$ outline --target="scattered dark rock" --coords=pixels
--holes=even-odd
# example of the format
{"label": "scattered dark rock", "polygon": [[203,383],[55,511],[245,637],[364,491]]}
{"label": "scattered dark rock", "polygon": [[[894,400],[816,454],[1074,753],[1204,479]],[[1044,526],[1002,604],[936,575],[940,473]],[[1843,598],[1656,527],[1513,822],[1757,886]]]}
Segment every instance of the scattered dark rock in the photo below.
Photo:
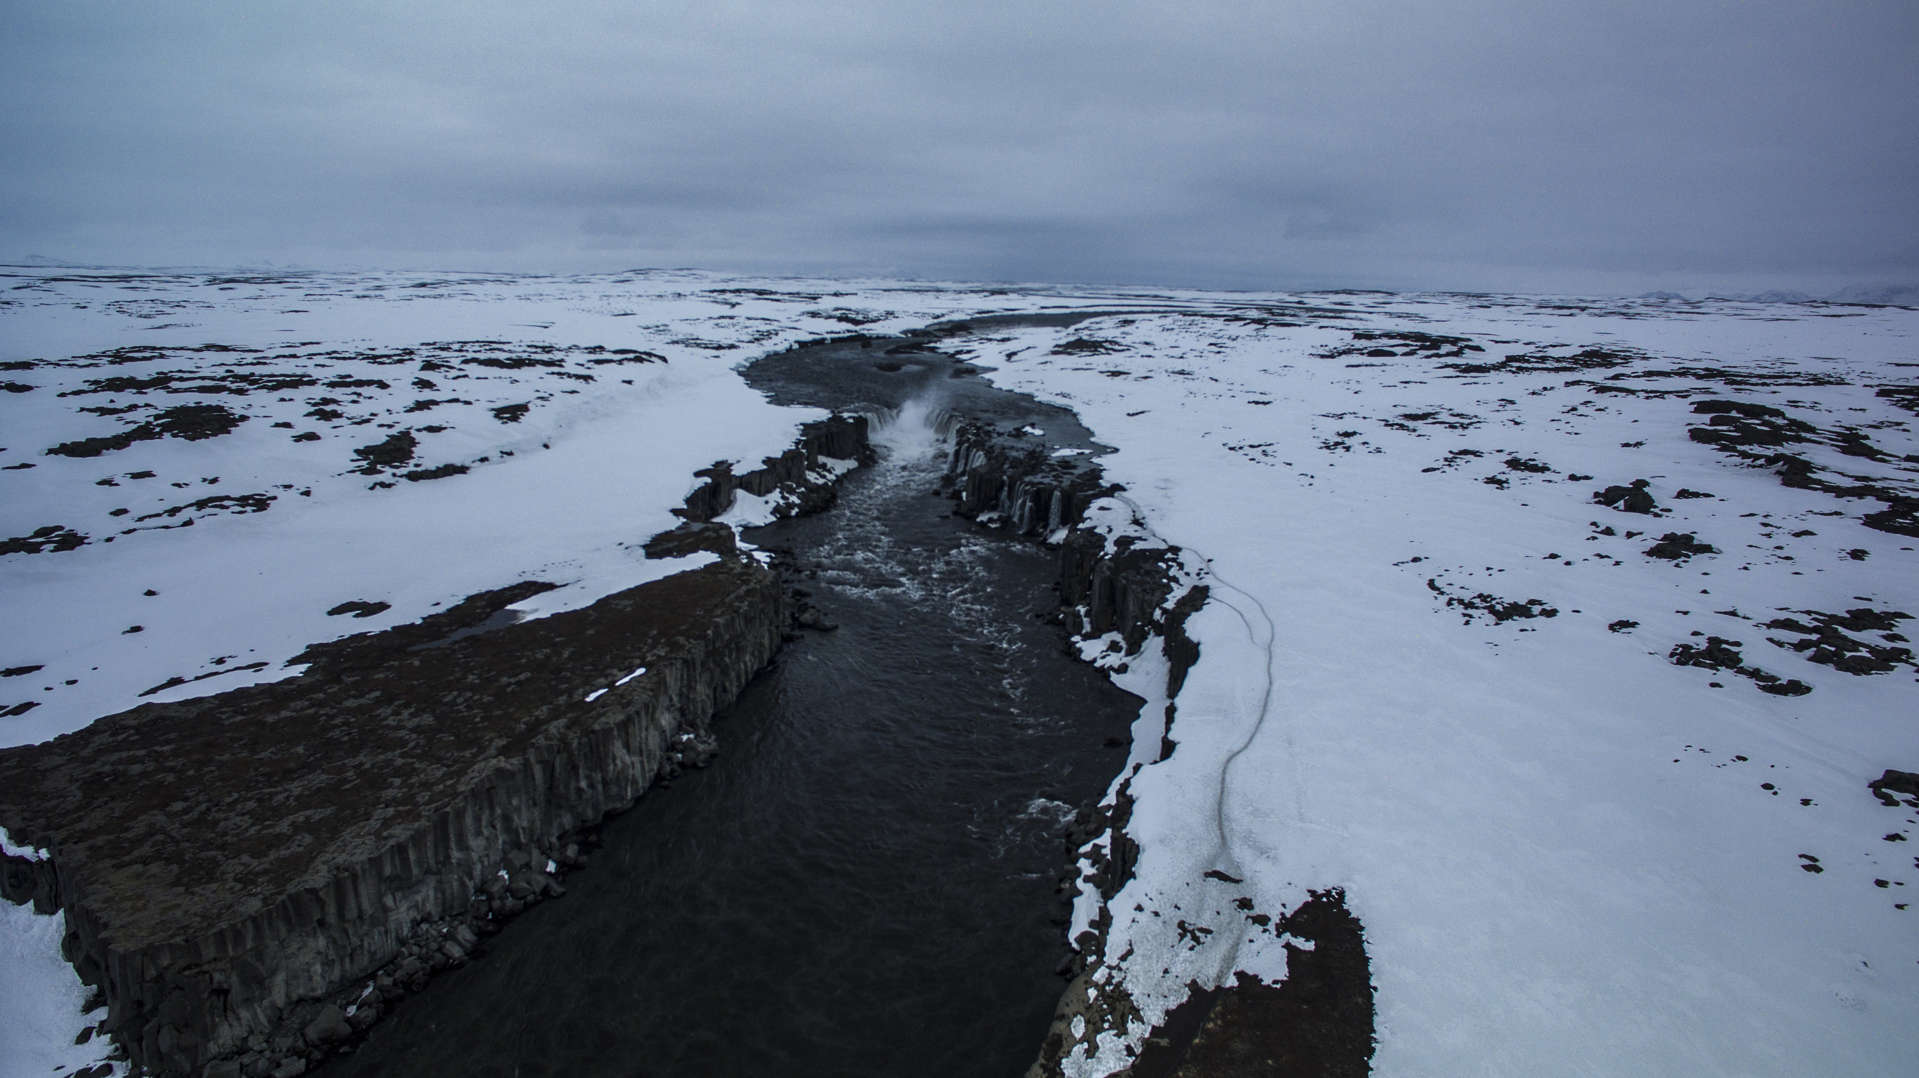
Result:
{"label": "scattered dark rock", "polygon": [[1608,623],[1608,630],[1615,633],[1623,632],[1638,627],[1639,623],[1636,621],[1628,619],[1621,619]]}
{"label": "scattered dark rock", "polygon": [[6,668],[0,671],[0,678],[24,676],[43,669],[44,664],[33,664]]}
{"label": "scattered dark rock", "polygon": [[1535,459],[1513,456],[1507,458],[1504,463],[1509,470],[1538,474],[1550,473],[1554,470],[1548,465]]}
{"label": "scattered dark rock", "polygon": [[263,512],[270,508],[277,498],[264,492],[239,495],[216,495],[135,517],[136,522],[164,518],[172,518],[184,513],[220,511],[241,514]]}
{"label": "scattered dark rock", "polygon": [[1592,498],[1594,502],[1626,512],[1648,515],[1655,513],[1659,506],[1648,490],[1650,483],[1644,479],[1636,479],[1629,485],[1614,485],[1593,493]]}
{"label": "scattered dark rock", "polygon": [[[1869,782],[1868,787],[1881,802],[1892,807],[1898,807],[1903,803],[1910,807],[1919,807],[1919,773],[1887,768],[1880,777]],[[1888,835],[1886,841],[1905,841],[1905,836],[1901,835],[1896,839]],[[1903,802],[1897,795],[1902,794],[1908,799]]]}
{"label": "scattered dark rock", "polygon": [[1890,401],[1894,406],[1915,414],[1919,414],[1919,385],[1887,385],[1878,388],[1875,392],[1876,397]]}
{"label": "scattered dark rock", "polygon": [[1727,400],[1704,400],[1693,403],[1694,413],[1709,416],[1708,426],[1689,428],[1690,439],[1712,446],[1749,464],[1770,468],[1786,487],[1816,491],[1845,499],[1876,499],[1885,503],[1881,509],[1864,515],[1861,522],[1879,531],[1919,538],[1919,498],[1879,480],[1840,473],[1821,467],[1805,457],[1781,450],[1788,446],[1803,443],[1822,443],[1850,456],[1883,461],[1889,456],[1869,443],[1863,431],[1846,426],[1827,431],[1770,406]]}
{"label": "scattered dark rock", "polygon": [[1888,673],[1902,665],[1919,667],[1911,650],[1893,643],[1873,643],[1848,634],[1873,631],[1900,641],[1906,639],[1894,631],[1900,621],[1909,620],[1911,616],[1899,611],[1880,611],[1869,608],[1856,608],[1839,615],[1815,611],[1800,611],[1811,623],[1795,617],[1781,617],[1768,622],[1762,627],[1799,636],[1797,640],[1769,639],[1774,644],[1806,655],[1810,661],[1856,675]]}
{"label": "scattered dark rock", "polygon": [[1680,561],[1696,555],[1719,553],[1718,549],[1708,544],[1698,542],[1692,533],[1669,533],[1662,535],[1659,542],[1643,551],[1648,556],[1667,560]]}
{"label": "scattered dark rock", "polygon": [[1051,353],[1061,355],[1096,355],[1125,350],[1123,346],[1113,341],[1082,337],[1078,337],[1053,347]]}
{"label": "scattered dark rock", "polygon": [[353,454],[364,463],[356,470],[364,474],[376,474],[383,469],[396,468],[411,461],[418,447],[418,439],[411,431],[402,430],[378,442],[356,448]]}
{"label": "scattered dark rock", "polygon": [[492,415],[499,421],[503,423],[517,423],[527,415],[530,408],[530,402],[524,402],[498,406],[491,409]]}
{"label": "scattered dark rock", "polygon": [[0,555],[16,553],[37,553],[49,551],[66,551],[75,549],[87,542],[86,536],[62,525],[48,525],[37,529],[28,536],[0,540]]}
{"label": "scattered dark rock", "polygon": [[162,435],[190,440],[198,440],[226,435],[247,420],[247,416],[231,411],[223,406],[211,404],[176,405],[162,410],[149,422]]}
{"label": "scattered dark rock", "polygon": [[1709,635],[1705,648],[1698,648],[1683,642],[1674,646],[1668,657],[1674,665],[1702,667],[1711,670],[1738,669],[1743,662],[1743,654],[1737,649],[1742,646],[1740,642]]}
{"label": "scattered dark rock", "polygon": [[337,605],[326,612],[328,616],[337,616],[350,614],[356,618],[371,617],[390,609],[390,604],[383,601],[352,600]]}
{"label": "scattered dark rock", "polygon": [[1488,363],[1448,363],[1439,365],[1460,375],[1567,373],[1622,367],[1644,358],[1638,354],[1594,347],[1588,348],[1569,356],[1554,356],[1542,353],[1511,354],[1499,361]]}
{"label": "scattered dark rock", "polygon": [[1702,648],[1683,643],[1674,646],[1667,657],[1674,665],[1698,667],[1715,671],[1730,670],[1753,681],[1760,690],[1772,695],[1787,696],[1803,696],[1813,691],[1810,686],[1795,679],[1783,679],[1760,668],[1744,665],[1739,641],[1708,635],[1706,646]]}
{"label": "scattered dark rock", "polygon": [[1724,448],[1761,446],[1774,448],[1807,441],[1817,432],[1817,428],[1791,416],[1781,409],[1753,403],[1720,399],[1695,401],[1690,408],[1694,414],[1710,417],[1707,426],[1689,428],[1689,436],[1693,441]]}
{"label": "scattered dark rock", "polygon": [[1475,614],[1486,614],[1497,624],[1516,619],[1556,618],[1559,610],[1534,597],[1523,601],[1508,600],[1485,593],[1464,597],[1449,593],[1432,577],[1426,583],[1429,590],[1443,597],[1447,607],[1461,610],[1465,621],[1470,623]]}
{"label": "scattered dark rock", "polygon": [[470,470],[468,465],[449,462],[432,468],[411,470],[401,474],[403,478],[413,483],[464,474]]}
{"label": "scattered dark rock", "polygon": [[151,427],[140,426],[113,434],[80,439],[55,445],[45,452],[49,455],[60,455],[78,458],[95,457],[107,452],[124,449],[140,441],[160,437]]}

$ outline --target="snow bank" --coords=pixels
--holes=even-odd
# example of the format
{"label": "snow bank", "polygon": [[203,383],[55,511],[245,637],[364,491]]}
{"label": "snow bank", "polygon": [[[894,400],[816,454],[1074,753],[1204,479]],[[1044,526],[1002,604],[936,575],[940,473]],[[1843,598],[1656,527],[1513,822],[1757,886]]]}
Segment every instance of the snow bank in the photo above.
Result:
{"label": "snow bank", "polygon": [[[1883,769],[1919,762],[1912,665],[1865,677],[1810,662],[1770,620],[1864,607],[1919,614],[1915,539],[1864,527],[1860,514],[1880,505],[1782,485],[1779,475],[1689,438],[1693,400],[1734,399],[1787,408],[1828,429],[1860,428],[1883,453],[1872,461],[1805,444],[1795,452],[1912,495],[1912,419],[1877,388],[1909,385],[1916,312],[1732,304],[1611,308],[1481,297],[1362,297],[1272,311],[1271,321],[1197,316],[1114,319],[1019,333],[980,351],[996,382],[1071,406],[1113,453],[1102,461],[1162,536],[1206,560],[1219,598],[1186,625],[1203,650],[1178,700],[1174,755],[1158,761],[1153,672],[1138,667],[1121,682],[1150,699],[1136,732],[1130,834],[1141,848],[1135,879],[1111,902],[1105,979],[1155,1023],[1197,983],[1228,984],[1235,968],[1272,979],[1284,971],[1283,940],[1247,920],[1296,908],[1312,889],[1340,886],[1365,927],[1377,994],[1378,1074],[1851,1073],[1897,1070],[1919,1044],[1919,922],[1905,904],[1919,880],[1909,847],[1883,838],[1918,831],[1912,810],[1884,808],[1865,787]],[[1740,641],[1748,666],[1811,686],[1808,696],[1773,696],[1740,672],[1675,665],[1668,652],[1716,636]],[[1069,1062],[1069,1073],[1110,1073],[1146,1027],[1102,1031]],[[1593,491],[1645,477],[1666,515],[1644,517],[1595,504]],[[1721,552],[1668,562],[1643,552],[1664,532],[1695,534]],[[1598,346],[1619,364],[1501,363],[1507,355],[1572,356]],[[1417,334],[1465,337],[1484,351],[1418,340]],[[1074,929],[1090,923],[1096,902],[1083,895]],[[1095,357],[1069,337],[1108,343]]]}

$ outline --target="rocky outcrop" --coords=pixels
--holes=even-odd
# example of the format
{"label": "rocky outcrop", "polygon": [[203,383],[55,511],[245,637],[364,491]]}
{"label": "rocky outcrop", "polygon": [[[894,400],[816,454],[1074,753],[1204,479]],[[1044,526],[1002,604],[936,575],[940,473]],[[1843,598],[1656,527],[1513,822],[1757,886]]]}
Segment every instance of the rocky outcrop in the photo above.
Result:
{"label": "rocky outcrop", "polygon": [[1137,653],[1154,631],[1163,626],[1162,610],[1174,587],[1172,572],[1178,558],[1178,548],[1148,545],[1126,535],[1109,542],[1101,533],[1076,529],[1064,538],[1060,547],[1060,586],[1062,603],[1068,608],[1067,627],[1076,636],[1098,637],[1114,631],[1122,637],[1127,654]]}
{"label": "rocky outcrop", "polygon": [[147,1074],[293,1074],[341,1047],[435,971],[465,962],[508,916],[565,892],[558,878],[583,862],[595,823],[633,803],[655,780],[712,755],[706,725],[776,653],[792,616],[778,573],[738,553],[729,527],[704,522],[726,511],[738,491],[784,495],[787,515],[831,505],[837,470],[820,460],[868,458],[866,419],[836,416],[806,425],[795,448],[740,476],[718,464],[687,500],[684,525],[647,543],[650,557],[712,552],[718,560],[608,597],[584,609],[519,623],[507,607],[553,586],[533,581],[477,595],[420,622],[316,646],[294,660],[311,664],[302,677],[195,700],[141,706],[47,743],[0,751],[0,823],[17,843],[48,850],[46,858],[0,857],[0,897],[67,914],[63,951],[108,1010],[101,1026]]}
{"label": "rocky outcrop", "polygon": [[873,459],[868,440],[868,419],[858,415],[835,415],[802,425],[800,438],[792,448],[776,457],[765,458],[760,468],[735,474],[732,462],[721,461],[694,474],[703,481],[687,496],[683,507],[674,512],[689,522],[709,522],[729,511],[741,490],[759,497],[782,495],[782,504],[775,512],[780,517],[820,511],[832,505],[835,498],[834,473],[822,469],[821,457],[866,463]]}
{"label": "rocky outcrop", "polygon": [[622,592],[584,609],[393,653],[368,643],[342,650],[304,677],[183,703],[143,705],[48,743],[0,752],[0,821],[16,841],[49,849],[48,860],[7,859],[5,896],[67,912],[66,954],[109,1006],[106,1030],[151,1074],[263,1073],[326,1053],[342,1036],[326,1007],[378,1008],[382,970],[389,987],[465,956],[483,926],[531,898],[558,893],[552,874],[578,830],[630,804],[774,654],[786,625],[785,597],[775,573],[747,559],[729,559]]}
{"label": "rocky outcrop", "polygon": [[[1124,535],[1110,539],[1099,531],[1079,527],[1091,503],[1117,491],[1085,455],[1055,456],[1043,440],[1017,431],[1007,433],[987,423],[965,422],[955,429],[947,477],[959,514],[1057,544],[1059,553],[1058,584],[1066,627],[1073,636],[1096,637],[1117,631],[1127,654],[1136,654],[1151,636],[1168,628],[1167,601],[1172,595],[1179,549]],[[1167,639],[1179,682],[1197,656],[1197,647],[1177,628]],[[1199,586],[1187,598],[1178,625],[1204,601],[1205,589]]]}
{"label": "rocky outcrop", "polygon": [[1017,431],[1007,433],[985,423],[968,422],[955,427],[948,471],[963,515],[999,522],[1021,535],[1050,535],[1080,522],[1088,505],[1114,488],[1102,483],[1099,471],[1080,456],[1054,457],[1044,441]]}

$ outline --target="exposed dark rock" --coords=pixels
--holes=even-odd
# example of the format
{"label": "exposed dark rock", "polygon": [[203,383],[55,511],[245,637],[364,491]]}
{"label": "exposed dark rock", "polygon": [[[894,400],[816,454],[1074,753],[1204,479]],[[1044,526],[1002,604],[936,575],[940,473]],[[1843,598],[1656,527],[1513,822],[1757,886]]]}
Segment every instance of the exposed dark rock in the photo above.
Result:
{"label": "exposed dark rock", "polygon": [[227,512],[243,514],[267,511],[276,500],[275,496],[263,493],[253,493],[241,495],[215,495],[135,517],[136,522],[164,518],[172,518],[184,513],[203,512]]}
{"label": "exposed dark rock", "polygon": [[1486,614],[1497,624],[1516,619],[1555,618],[1560,611],[1535,597],[1523,601],[1509,600],[1486,593],[1479,593],[1469,596],[1454,595],[1440,584],[1436,578],[1429,578],[1426,583],[1429,590],[1443,598],[1446,606],[1461,610],[1465,621],[1470,623],[1475,614]]}
{"label": "exposed dark rock", "polygon": [[868,420],[863,416],[836,415],[803,425],[798,443],[780,456],[765,458],[760,468],[735,475],[731,462],[721,461],[694,474],[705,481],[685,498],[684,508],[673,511],[684,520],[701,523],[716,519],[732,507],[737,492],[744,491],[761,497],[784,494],[784,503],[774,510],[778,517],[821,511],[834,503],[837,490],[832,480],[819,474],[822,457],[865,462],[873,459],[868,440]]}
{"label": "exposed dark rock", "polygon": [[449,462],[430,468],[409,470],[400,476],[410,482],[426,481],[463,474],[470,470],[469,466],[464,464]]}
{"label": "exposed dark rock", "polygon": [[525,417],[530,408],[530,403],[514,403],[495,407],[491,409],[492,415],[502,423],[516,423]]}
{"label": "exposed dark rock", "polygon": [[1203,584],[1191,588],[1174,603],[1166,618],[1163,647],[1169,662],[1167,696],[1170,700],[1178,697],[1188,673],[1200,656],[1200,645],[1189,637],[1185,630],[1186,621],[1201,609],[1209,597],[1209,588]]}
{"label": "exposed dark rock", "polygon": [[198,440],[226,435],[247,420],[247,416],[233,412],[221,405],[198,404],[176,406],[162,410],[150,420],[151,426],[162,435],[190,440]]}
{"label": "exposed dark rock", "polygon": [[351,600],[337,605],[326,612],[328,616],[351,615],[356,618],[364,618],[374,616],[390,608],[390,604],[382,601]]}
{"label": "exposed dark rock", "polygon": [[58,455],[81,458],[98,456],[106,452],[124,449],[140,441],[155,439],[161,435],[153,428],[143,425],[109,435],[85,438],[58,444],[45,451],[49,455]]}
{"label": "exposed dark rock", "polygon": [[1727,400],[1695,401],[1694,413],[1710,416],[1709,426],[1689,428],[1691,440],[1710,445],[1747,464],[1771,468],[1786,487],[1816,491],[1844,499],[1876,499],[1885,503],[1881,509],[1862,515],[1863,524],[1878,531],[1919,538],[1919,498],[1881,480],[1850,475],[1819,466],[1804,456],[1782,451],[1784,447],[1804,443],[1825,444],[1846,455],[1879,461],[1889,460],[1888,455],[1871,444],[1862,430],[1850,427],[1823,429],[1770,406]]}
{"label": "exposed dark rock", "polygon": [[733,529],[723,524],[688,521],[668,531],[660,533],[648,539],[643,548],[646,557],[656,559],[681,557],[704,551],[710,551],[727,557],[737,554],[737,544]]}
{"label": "exposed dark rock", "polygon": [[1708,636],[1706,647],[1700,648],[1684,643],[1676,644],[1668,656],[1673,665],[1694,666],[1712,670],[1736,669],[1743,664],[1743,654],[1737,649],[1742,646],[1740,642],[1714,636]]}
{"label": "exposed dark rock", "polygon": [[327,1004],[303,1029],[304,1038],[309,1045],[320,1047],[350,1038],[354,1031],[342,1009],[334,1004]]}
{"label": "exposed dark rock", "polygon": [[1909,620],[1911,616],[1899,611],[1880,611],[1869,608],[1856,608],[1839,615],[1815,611],[1800,611],[1811,623],[1792,617],[1775,618],[1762,627],[1796,635],[1798,640],[1771,639],[1772,643],[1806,655],[1810,661],[1856,675],[1887,674],[1902,665],[1919,667],[1911,650],[1892,642],[1875,643],[1847,634],[1875,631],[1897,641],[1905,640],[1894,631],[1900,621]]}
{"label": "exposed dark rock", "polygon": [[1487,363],[1446,363],[1439,366],[1460,375],[1551,373],[1567,373],[1625,366],[1644,358],[1638,354],[1592,347],[1569,356],[1555,356],[1539,353],[1509,355],[1498,361]]}
{"label": "exposed dark rock", "polygon": [[[1868,786],[1877,798],[1889,806],[1896,807],[1901,806],[1900,794],[1912,799],[1919,799],[1919,773],[1887,768],[1880,777],[1871,781]],[[1887,835],[1887,841],[1894,841],[1893,836]],[[1898,841],[1904,841],[1904,835],[1899,835]]]}
{"label": "exposed dark rock", "polygon": [[1113,341],[1082,337],[1078,337],[1055,346],[1051,351],[1054,355],[1098,355],[1125,350],[1123,346]]}
{"label": "exposed dark rock", "polygon": [[1659,542],[1643,551],[1647,556],[1667,560],[1680,561],[1696,555],[1719,553],[1718,549],[1708,544],[1698,542],[1692,533],[1674,533],[1670,532],[1661,536]]}
{"label": "exposed dark rock", "polygon": [[1707,426],[1690,428],[1689,436],[1693,441],[1720,447],[1778,447],[1808,441],[1818,430],[1812,425],[1792,417],[1779,408],[1747,402],[1719,399],[1695,401],[1691,407],[1695,415],[1710,416]]}
{"label": "exposed dark rock", "polygon": [[1915,414],[1919,414],[1919,385],[1909,385],[1893,384],[1879,387],[1875,392],[1876,397],[1890,401],[1894,406]]}
{"label": "exposed dark rock", "polygon": [[1128,654],[1136,653],[1160,623],[1160,610],[1172,593],[1168,570],[1178,555],[1177,550],[1144,545],[1121,539],[1110,550],[1103,536],[1096,532],[1074,529],[1060,545],[1060,601],[1068,609],[1067,628],[1073,634],[1094,637],[1118,631]]}
{"label": "exposed dark rock", "polygon": [[356,470],[364,474],[377,474],[384,469],[392,469],[411,462],[418,447],[418,439],[410,430],[402,430],[391,435],[379,442],[355,448],[354,455],[363,462]]}
{"label": "exposed dark rock", "polygon": [[1650,484],[1646,479],[1636,479],[1629,485],[1614,485],[1593,493],[1592,498],[1594,502],[1627,512],[1650,515],[1657,511],[1658,504],[1648,491]]}
{"label": "exposed dark rock", "polygon": [[1115,489],[1104,483],[1097,468],[1083,457],[1051,457],[1046,444],[1007,433],[990,424],[969,422],[956,427],[946,476],[954,484],[960,513],[967,517],[996,519],[1018,534],[1045,536],[1079,523],[1088,504]]}
{"label": "exposed dark rock", "polygon": [[1263,1078],[1280,1075],[1301,1078],[1360,1078],[1369,1073],[1374,1047],[1373,990],[1361,923],[1345,908],[1343,892],[1316,892],[1301,907],[1281,919],[1283,933],[1311,942],[1310,949],[1286,944],[1288,977],[1274,986],[1240,971],[1231,985],[1206,990],[1194,983],[1188,995],[1144,1041],[1137,1061],[1125,1072],[1133,1078]]}
{"label": "exposed dark rock", "polygon": [[1795,679],[1783,679],[1760,668],[1744,665],[1743,655],[1738,649],[1743,646],[1740,642],[1710,635],[1704,648],[1682,643],[1675,645],[1668,657],[1674,665],[1693,666],[1715,671],[1730,670],[1753,681],[1761,691],[1778,696],[1801,696],[1812,692],[1811,687]]}
{"label": "exposed dark rock", "polygon": [[48,551],[66,551],[75,549],[87,542],[87,537],[63,525],[48,525],[37,529],[27,536],[0,540],[0,555],[19,553],[36,553]]}
{"label": "exposed dark rock", "polygon": [[[151,1073],[196,1075],[208,1061],[237,1057],[256,1033],[273,1039],[292,1025],[295,1058],[322,1005],[359,990],[356,978],[396,960],[424,926],[465,916],[477,891],[517,851],[561,849],[563,836],[633,801],[667,760],[677,737],[729,699],[772,654],[785,621],[782,589],[773,573],[746,560],[726,560],[609,597],[591,607],[421,647],[419,641],[444,636],[448,621],[328,645],[306,676],[193,701],[144,705],[47,743],[0,752],[0,821],[18,841],[52,848],[50,861],[7,860],[5,897],[66,910],[67,950],[84,980],[103,989],[115,1038]],[[448,962],[436,938],[438,959],[409,972],[419,978]],[[612,683],[641,665],[649,675],[622,687]],[[558,886],[534,879],[537,893],[550,898]],[[492,608],[497,594],[463,616]]]}

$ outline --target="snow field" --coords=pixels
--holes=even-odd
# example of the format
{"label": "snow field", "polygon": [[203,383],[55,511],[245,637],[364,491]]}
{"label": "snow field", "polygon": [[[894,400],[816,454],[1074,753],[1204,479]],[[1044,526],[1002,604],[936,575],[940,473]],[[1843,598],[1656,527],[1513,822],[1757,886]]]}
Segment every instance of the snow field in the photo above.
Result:
{"label": "snow field", "polygon": [[[1138,875],[1111,903],[1110,976],[1154,1022],[1199,984],[1283,969],[1282,939],[1248,930],[1234,897],[1276,916],[1316,889],[1339,885],[1366,929],[1378,1010],[1378,1074],[1854,1073],[1897,1068],[1919,1041],[1919,933],[1897,884],[1919,885],[1907,848],[1881,836],[1912,825],[1912,812],[1884,809],[1864,788],[1883,769],[1919,761],[1911,669],[1855,678],[1764,642],[1776,609],[1919,608],[1912,539],[1863,528],[1850,504],[1780,484],[1686,439],[1687,400],[1627,397],[1594,407],[1570,374],[1445,379],[1429,358],[1320,358],[1347,330],[1226,331],[1210,318],[1086,322],[1067,331],[1029,331],[980,351],[994,381],[1072,406],[1114,453],[1102,461],[1165,538],[1188,548],[1272,616],[1270,687],[1262,631],[1216,601],[1187,624],[1203,651],[1178,701],[1175,753],[1131,777]],[[1816,403],[1834,413],[1904,423],[1869,387],[1901,377],[1889,364],[1911,356],[1911,311],[1837,321],[1758,322],[1734,312],[1632,321],[1426,303],[1419,323],[1384,297],[1362,323],[1515,341],[1489,357],[1539,345],[1632,344],[1725,366],[1772,365],[1788,340],[1850,359],[1792,358],[1809,367],[1844,370],[1860,386],[1792,387],[1761,395],[1714,385],[1693,396]],[[1698,631],[1742,640],[1748,662],[1814,686],[1807,697],[1769,697],[1744,678],[1669,664],[1665,652]],[[1454,594],[1543,599],[1559,616],[1494,624],[1447,606],[1427,578]],[[1591,490],[1645,476],[1674,515],[1651,520],[1591,503]],[[1641,553],[1663,531],[1695,531],[1723,552],[1672,565]],[[1465,431],[1384,428],[1380,420],[1438,407],[1481,419]],[[1109,1073],[1145,1031],[1141,1025],[1070,1062],[1074,1073]],[[1148,698],[1134,746],[1158,744],[1154,673],[1144,670],[1121,681]],[[1072,336],[1112,340],[1125,349],[1090,358],[1050,350]],[[1918,449],[1905,427],[1874,432],[1892,454]],[[1552,476],[1505,470],[1508,455],[1551,462]],[[1223,786],[1227,849],[1213,841],[1212,808]],[[1462,466],[1428,473],[1455,446],[1480,450]],[[1633,540],[1599,535],[1591,523],[1651,532]],[[1670,500],[1681,485],[1714,492],[1714,499]],[[1204,876],[1211,869],[1246,878],[1241,888]],[[1089,922],[1094,904],[1083,895],[1074,930]]]}
{"label": "snow field", "polygon": [[[773,408],[739,380],[736,365],[803,338],[1012,311],[1137,308],[1063,329],[981,329],[956,340],[994,381],[1070,407],[1112,452],[1100,464],[1126,495],[1096,506],[1089,525],[1181,545],[1183,583],[1207,583],[1214,599],[1187,624],[1203,650],[1177,701],[1176,752],[1159,759],[1166,665],[1150,648],[1114,678],[1145,699],[1123,780],[1133,798],[1138,874],[1111,904],[1105,980],[1155,1022],[1199,984],[1283,975],[1287,940],[1253,923],[1336,885],[1364,924],[1377,994],[1378,1074],[1897,1073],[1919,1045],[1919,921],[1902,904],[1919,885],[1910,842],[1915,812],[1881,806],[1864,787],[1885,768],[1919,769],[1913,667],[1862,678],[1806,661],[1767,620],[1864,606],[1919,615],[1919,542],[1860,524],[1875,503],[1782,486],[1775,475],[1689,439],[1697,399],[1762,402],[1826,427],[1857,424],[1888,457],[1869,461],[1818,443],[1788,447],[1817,465],[1914,493],[1912,418],[1874,390],[1913,382],[1915,311],[1664,300],[1593,304],[1508,297],[1231,295],[741,279],[683,272],[578,278],[341,274],[251,278],[8,270],[0,380],[29,388],[0,394],[0,540],[59,523],[89,538],[76,549],[0,555],[0,668],[40,667],[0,681],[0,732],[0,746],[40,740],[133,705],[282,676],[304,645],[414,620],[474,591],[532,578],[566,584],[514,608],[541,617],[684,566],[644,560],[636,545],[668,526],[700,467],[779,453],[814,411]],[[87,1024],[54,920],[0,907],[0,1077],[98,1061],[106,1047],[70,1043]],[[52,445],[121,432],[153,409],[110,416],[78,409],[212,403],[248,417],[224,436],[153,438],[84,458],[46,454]],[[319,385],[244,393],[70,392],[100,378],[214,370],[312,375]],[[1741,674],[1672,664],[1670,650],[1737,639],[1746,664],[1810,686],[1807,696],[1770,696]],[[1634,359],[1613,368],[1466,373],[1441,365],[1600,347]],[[1649,518],[1593,503],[1593,491],[1643,478],[1667,515]],[[1110,1073],[1145,1032],[1137,1025],[1068,1060],[1073,1074]],[[414,460],[368,474],[355,450],[402,430],[419,439]],[[1353,331],[1463,336],[1485,350],[1450,356]],[[1665,562],[1643,552],[1665,532],[1692,533],[1719,552]],[[266,511],[174,508],[217,495],[272,494]],[[82,358],[144,344],[165,352],[120,364]],[[741,497],[728,520],[763,520],[772,500]],[[1071,932],[1091,925],[1101,904],[1081,893]],[[641,349],[665,360],[598,363],[612,349]],[[362,617],[326,612],[354,600],[389,604]],[[1556,616],[1494,618],[1501,602]],[[531,354],[561,366],[489,366]],[[469,468],[411,482],[405,469]],[[1760,376],[1731,386],[1706,367]],[[918,422],[881,436],[923,440]],[[260,353],[187,352],[209,343]]]}

